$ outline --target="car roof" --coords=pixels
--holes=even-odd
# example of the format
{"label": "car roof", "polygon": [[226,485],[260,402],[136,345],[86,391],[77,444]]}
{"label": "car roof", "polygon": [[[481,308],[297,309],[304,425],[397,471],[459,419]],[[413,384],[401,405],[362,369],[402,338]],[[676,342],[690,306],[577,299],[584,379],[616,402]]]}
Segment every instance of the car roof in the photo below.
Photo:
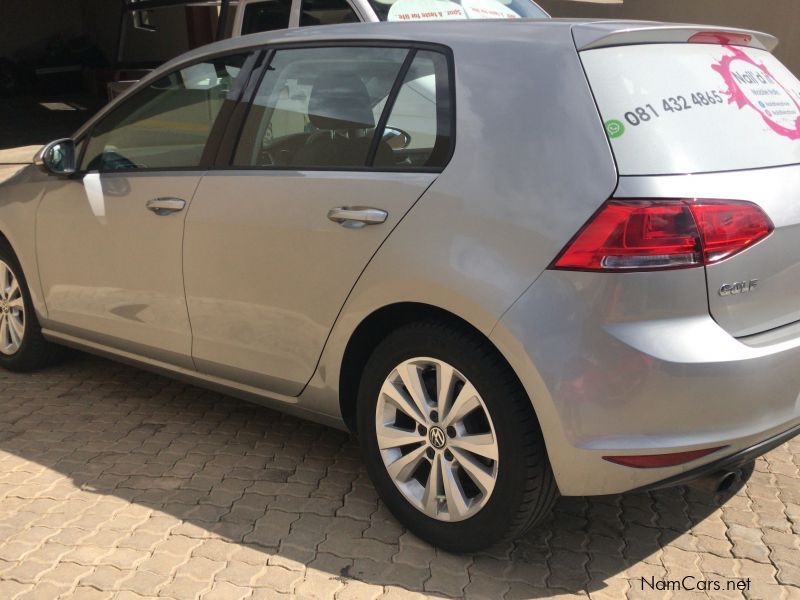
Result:
{"label": "car roof", "polygon": [[[222,52],[267,44],[279,44],[310,43],[342,40],[435,42],[447,45],[464,40],[464,34],[491,38],[495,35],[507,35],[512,28],[518,30],[535,28],[541,31],[547,31],[555,35],[569,31],[576,21],[572,20],[537,19],[501,19],[497,20],[468,20],[358,23],[313,26],[250,34],[217,42],[197,49],[183,56],[184,58],[195,52],[198,57],[205,53]],[[541,27],[547,25],[546,30]]]}
{"label": "car roof", "polygon": [[448,46],[455,51],[462,46],[492,46],[514,44],[568,44],[579,49],[628,44],[686,42],[692,34],[711,32],[723,34],[727,33],[751,39],[750,46],[770,50],[777,45],[777,39],[769,34],[735,28],[647,21],[580,19],[549,19],[514,19],[356,23],[348,24],[313,26],[257,33],[228,39],[194,49],[173,59],[156,69],[124,93],[108,104],[75,133],[79,135],[126,97],[179,66],[210,56],[244,50],[265,45],[280,45],[349,42],[433,43]]}
{"label": "car roof", "polygon": [[371,41],[404,41],[438,43],[451,46],[488,40],[504,40],[522,37],[529,43],[542,43],[573,34],[578,49],[608,45],[686,41],[692,33],[705,32],[725,33],[749,36],[752,46],[772,51],[777,44],[776,37],[761,32],[729,27],[649,21],[582,19],[549,19],[512,19],[356,23],[295,28],[251,34],[225,40],[195,49],[167,63],[156,71],[161,72],[183,62],[208,55],[269,44],[311,43],[348,40]]}

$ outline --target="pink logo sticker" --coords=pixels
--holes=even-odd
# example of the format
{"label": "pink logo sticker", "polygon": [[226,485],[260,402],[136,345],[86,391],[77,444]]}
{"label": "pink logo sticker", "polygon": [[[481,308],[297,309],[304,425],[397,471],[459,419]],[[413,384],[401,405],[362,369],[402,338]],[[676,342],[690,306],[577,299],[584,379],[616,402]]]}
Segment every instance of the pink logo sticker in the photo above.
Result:
{"label": "pink logo sticker", "polygon": [[800,139],[800,105],[792,94],[774,77],[763,63],[758,63],[740,48],[731,46],[724,47],[733,54],[725,56],[711,67],[722,76],[728,88],[729,103],[735,103],[739,109],[749,107],[758,112],[764,121],[774,132],[793,140]]}

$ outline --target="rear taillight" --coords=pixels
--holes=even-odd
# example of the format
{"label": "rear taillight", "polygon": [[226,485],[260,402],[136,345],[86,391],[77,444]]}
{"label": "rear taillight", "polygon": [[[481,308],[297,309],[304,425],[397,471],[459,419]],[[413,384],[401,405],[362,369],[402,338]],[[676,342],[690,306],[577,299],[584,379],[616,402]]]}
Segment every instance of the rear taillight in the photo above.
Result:
{"label": "rear taillight", "polygon": [[557,269],[616,271],[670,269],[702,266],[723,260],[747,248],[770,234],[775,228],[765,213],[755,204],[739,201],[697,200],[608,200],[567,246],[550,267]]}

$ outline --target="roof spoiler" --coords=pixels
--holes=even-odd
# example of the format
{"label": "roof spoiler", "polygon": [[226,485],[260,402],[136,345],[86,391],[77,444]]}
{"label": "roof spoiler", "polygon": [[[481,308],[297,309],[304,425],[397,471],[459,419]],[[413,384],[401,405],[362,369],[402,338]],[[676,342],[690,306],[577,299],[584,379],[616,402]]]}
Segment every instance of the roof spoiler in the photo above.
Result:
{"label": "roof spoiler", "polygon": [[736,28],[701,25],[675,24],[662,24],[644,21],[599,21],[574,25],[572,32],[578,51],[604,47],[656,43],[706,43],[744,46],[771,51],[778,45],[778,39],[774,36],[761,32]]}

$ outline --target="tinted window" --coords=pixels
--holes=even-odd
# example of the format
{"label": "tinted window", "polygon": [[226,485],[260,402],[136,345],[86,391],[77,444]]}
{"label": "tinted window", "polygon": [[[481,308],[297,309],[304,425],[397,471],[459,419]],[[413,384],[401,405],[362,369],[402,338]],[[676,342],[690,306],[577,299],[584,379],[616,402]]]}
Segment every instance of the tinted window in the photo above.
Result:
{"label": "tinted window", "polygon": [[119,169],[195,167],[199,165],[214,122],[243,65],[246,55],[235,55],[195,64],[173,72],[152,83],[121,104],[95,126],[91,133],[82,164],[85,170],[114,170]]}
{"label": "tinted window", "polygon": [[300,25],[305,26],[349,23],[358,22],[359,20],[356,14],[346,0],[303,0],[302,5],[300,19]]}
{"label": "tinted window", "polygon": [[242,25],[242,35],[247,34],[288,28],[291,8],[291,0],[265,0],[267,1],[251,3],[245,6]]}
{"label": "tinted window", "polygon": [[264,166],[292,168],[315,167],[365,167],[380,114],[379,104],[385,102],[409,50],[396,48],[348,47],[281,50],[276,53],[264,77],[248,115],[234,163],[238,166]]}
{"label": "tinted window", "polygon": [[[386,123],[381,146],[375,157],[374,166],[379,167],[443,167],[450,153],[451,139],[451,113],[447,63],[445,56],[436,52],[420,51],[416,55],[399,91]],[[384,101],[375,108],[383,110]]]}

